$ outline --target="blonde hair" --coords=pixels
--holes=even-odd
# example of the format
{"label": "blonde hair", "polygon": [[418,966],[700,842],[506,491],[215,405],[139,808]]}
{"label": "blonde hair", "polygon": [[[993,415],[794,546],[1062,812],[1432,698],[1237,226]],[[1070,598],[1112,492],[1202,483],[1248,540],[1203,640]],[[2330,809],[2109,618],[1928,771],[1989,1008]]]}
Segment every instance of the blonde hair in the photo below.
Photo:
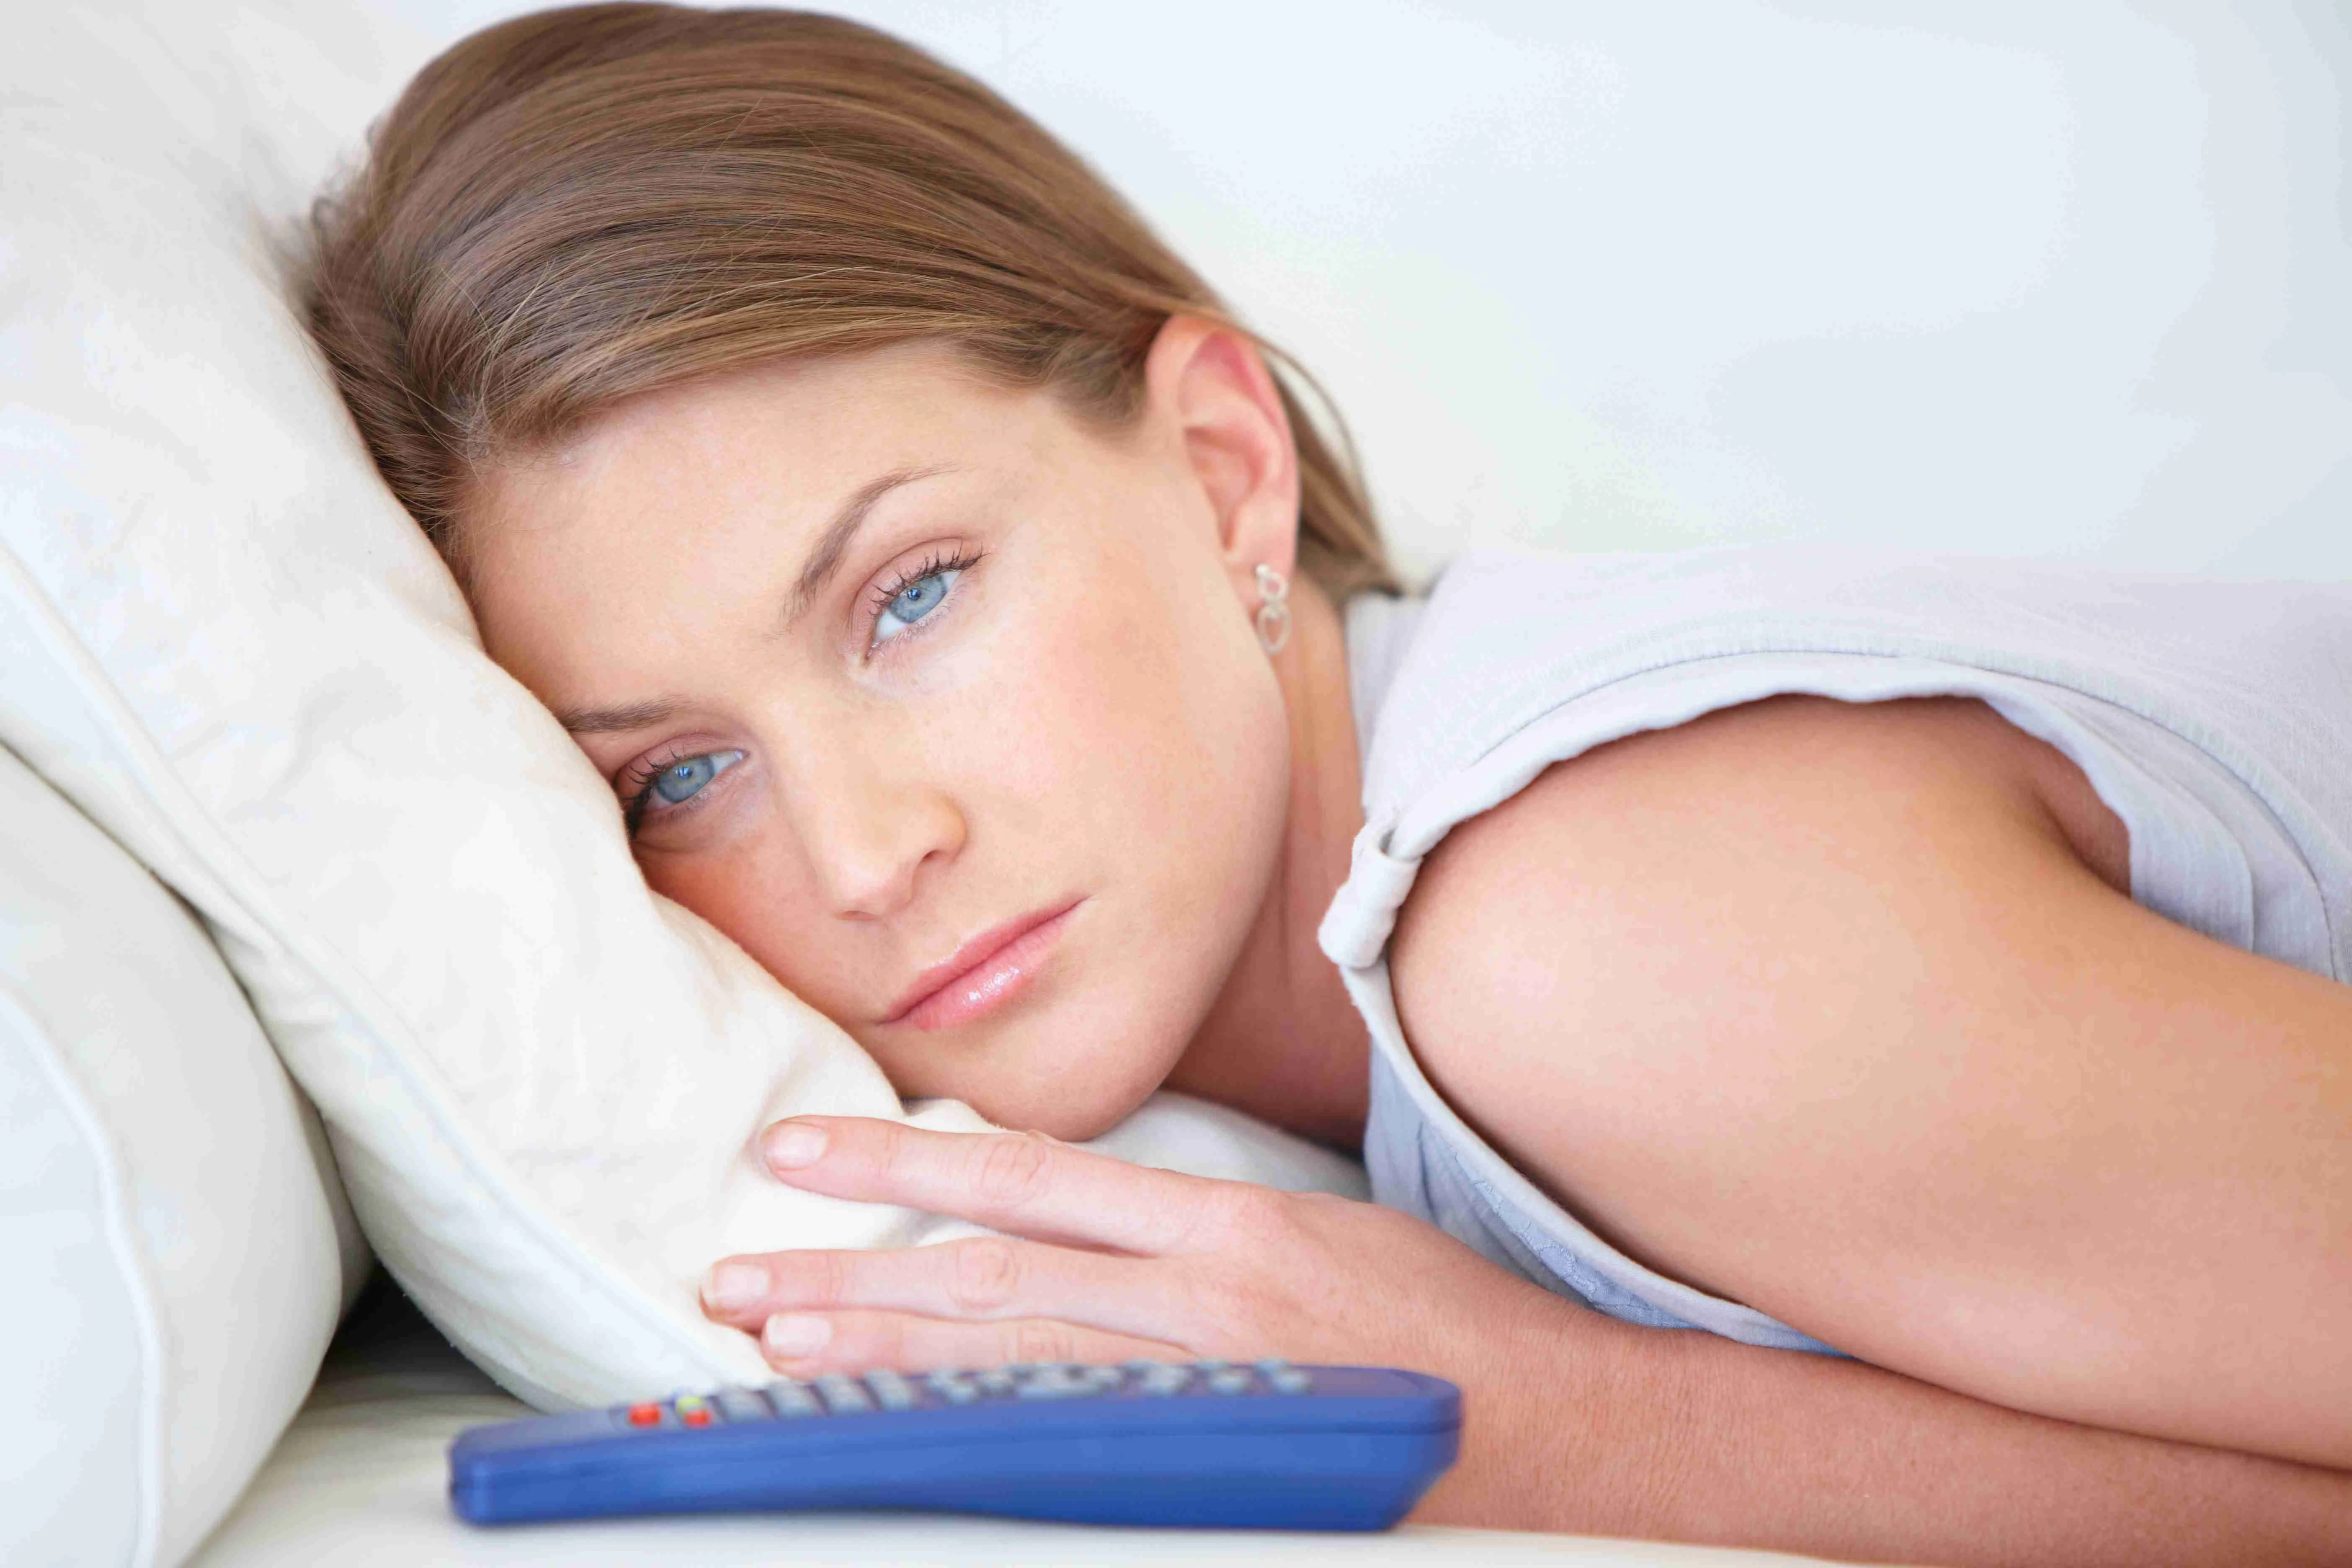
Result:
{"label": "blonde hair", "polygon": [[[426,66],[373,132],[366,166],[319,205],[307,315],[374,458],[400,500],[455,561],[459,510],[478,468],[572,434],[600,411],[630,395],[787,357],[845,354],[926,338],[950,342],[996,379],[1054,391],[1085,416],[1123,423],[1140,408],[1145,356],[1160,325],[1181,312],[1242,329],[1212,292],[1088,167],[1012,106],[971,79],[884,33],[838,18],[778,10],[707,11],[622,3],[546,11],[478,32]],[[1299,566],[1335,596],[1395,583],[1349,447],[1311,419],[1297,388],[1312,381],[1272,349],[1303,473]]]}

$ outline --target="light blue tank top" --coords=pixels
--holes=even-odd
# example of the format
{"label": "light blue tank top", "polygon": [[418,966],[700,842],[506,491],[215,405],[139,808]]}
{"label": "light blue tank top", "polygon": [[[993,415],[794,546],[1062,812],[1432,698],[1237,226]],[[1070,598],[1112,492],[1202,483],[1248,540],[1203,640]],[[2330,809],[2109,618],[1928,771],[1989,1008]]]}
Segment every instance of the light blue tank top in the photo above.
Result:
{"label": "light blue tank top", "polygon": [[1371,1031],[1373,1068],[1365,1161],[1377,1200],[1434,1223],[1502,1266],[1617,1318],[1649,1325],[1700,1328],[1755,1344],[1826,1352],[1831,1347],[1763,1313],[1655,1273],[1606,1244],[1528,1181],[1454,1113],[1416,1065],[1391,994],[1386,943],[1423,859],[1454,826],[1509,798],[1550,765],[1607,742],[1773,695],[1804,693],[1859,702],[1927,696],[1973,696],[2071,758],[2129,830],[2132,897],[2156,912],[2217,939],[2342,982],[2352,967],[2352,585],[2240,584],[2110,574],[2018,563],[1916,558],[1809,546],[1591,556],[1471,555],[1452,565],[1424,601],[1362,595],[1348,605],[1348,644],[1363,766],[1366,824],[1319,936]]}

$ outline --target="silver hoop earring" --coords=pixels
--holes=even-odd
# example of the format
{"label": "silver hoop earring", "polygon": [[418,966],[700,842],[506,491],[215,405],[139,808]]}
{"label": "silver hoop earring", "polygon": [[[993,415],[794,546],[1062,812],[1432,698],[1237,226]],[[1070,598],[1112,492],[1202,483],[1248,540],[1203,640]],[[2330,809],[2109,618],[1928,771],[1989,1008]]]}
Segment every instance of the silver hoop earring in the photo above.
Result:
{"label": "silver hoop earring", "polygon": [[1255,622],[1259,640],[1269,656],[1278,654],[1286,645],[1291,631],[1291,615],[1286,602],[1289,587],[1286,578],[1266,564],[1259,563],[1254,569],[1262,604],[1255,612]]}

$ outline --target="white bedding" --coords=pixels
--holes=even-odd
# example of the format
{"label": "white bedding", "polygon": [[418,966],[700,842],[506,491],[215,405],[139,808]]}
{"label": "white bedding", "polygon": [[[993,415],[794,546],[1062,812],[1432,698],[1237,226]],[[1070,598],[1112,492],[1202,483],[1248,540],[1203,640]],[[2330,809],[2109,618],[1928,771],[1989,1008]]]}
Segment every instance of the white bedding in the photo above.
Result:
{"label": "white bedding", "polygon": [[189,1568],[376,1568],[562,1563],[568,1568],[660,1563],[661,1568],[736,1568],[751,1562],[826,1564],[1168,1563],[1315,1563],[1345,1557],[1351,1565],[1569,1564],[1582,1568],[1753,1568],[1813,1559],[1550,1535],[1412,1526],[1375,1538],[1267,1532],[1129,1531],[961,1518],[870,1514],[668,1519],[488,1531],[459,1523],[444,1501],[446,1446],[463,1426],[530,1413],[461,1358],[406,1302],[381,1284],[345,1325],[307,1405],[243,1499]]}

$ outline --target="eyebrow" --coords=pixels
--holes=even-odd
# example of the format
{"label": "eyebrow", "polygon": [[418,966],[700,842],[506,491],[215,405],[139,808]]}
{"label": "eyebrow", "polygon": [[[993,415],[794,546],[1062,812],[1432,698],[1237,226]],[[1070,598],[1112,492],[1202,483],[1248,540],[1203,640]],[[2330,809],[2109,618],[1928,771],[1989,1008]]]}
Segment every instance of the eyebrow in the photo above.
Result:
{"label": "eyebrow", "polygon": [[664,699],[605,708],[571,709],[557,710],[556,717],[563,728],[573,734],[625,731],[655,725],[675,714],[679,705],[672,700]]}
{"label": "eyebrow", "polygon": [[[950,465],[906,466],[884,474],[860,487],[835,513],[802,569],[791,596],[784,619],[786,626],[802,615],[839,568],[856,534],[882,498],[901,487],[952,470]],[[676,714],[680,705],[671,699],[657,700],[599,708],[557,710],[556,717],[566,731],[575,734],[623,732],[657,725]]]}
{"label": "eyebrow", "polygon": [[866,483],[841,506],[818,540],[799,574],[783,620],[787,626],[803,615],[838,569],[856,534],[874,508],[886,495],[908,484],[950,471],[950,465],[904,466]]}

